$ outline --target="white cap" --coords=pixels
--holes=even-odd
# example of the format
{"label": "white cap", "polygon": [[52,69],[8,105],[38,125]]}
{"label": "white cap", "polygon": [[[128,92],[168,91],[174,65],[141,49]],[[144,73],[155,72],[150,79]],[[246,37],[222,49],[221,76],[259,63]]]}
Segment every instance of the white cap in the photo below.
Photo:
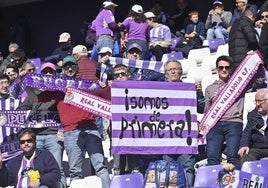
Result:
{"label": "white cap", "polygon": [[143,7],[137,4],[136,4],[132,6],[131,10],[137,13],[143,13]]}
{"label": "white cap", "polygon": [[118,5],[110,1],[104,1],[103,4],[104,9],[105,8],[109,6],[112,6],[117,7]]}
{"label": "white cap", "polygon": [[69,33],[65,32],[63,33],[59,36],[59,43],[63,42],[67,42],[71,37]]}
{"label": "white cap", "polygon": [[111,48],[107,47],[105,47],[101,48],[101,50],[99,52],[99,54],[107,53],[108,52],[112,54],[112,52]]}
{"label": "white cap", "polygon": [[86,47],[87,46],[82,45],[78,45],[74,47],[72,51],[73,56],[75,54],[81,55],[84,56],[82,55],[87,56],[88,55],[88,51]]}
{"label": "white cap", "polygon": [[145,17],[148,18],[152,18],[156,17],[154,13],[152,12],[148,12],[144,13]]}

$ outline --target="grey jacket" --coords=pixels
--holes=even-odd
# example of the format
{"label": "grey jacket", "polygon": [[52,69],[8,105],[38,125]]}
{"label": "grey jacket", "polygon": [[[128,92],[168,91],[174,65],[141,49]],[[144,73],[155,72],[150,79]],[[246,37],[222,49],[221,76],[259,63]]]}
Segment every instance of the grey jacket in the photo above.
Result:
{"label": "grey jacket", "polygon": [[207,17],[205,25],[206,29],[213,28],[211,27],[217,26],[221,26],[225,28],[227,28],[229,25],[232,18],[232,13],[229,11],[222,11],[221,15],[218,14],[210,15]]}

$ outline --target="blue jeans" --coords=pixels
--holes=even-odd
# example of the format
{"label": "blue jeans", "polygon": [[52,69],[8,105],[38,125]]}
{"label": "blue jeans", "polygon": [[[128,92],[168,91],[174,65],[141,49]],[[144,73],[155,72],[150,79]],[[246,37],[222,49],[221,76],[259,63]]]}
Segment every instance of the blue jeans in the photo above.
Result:
{"label": "blue jeans", "polygon": [[183,166],[183,169],[184,167],[186,173],[187,181],[189,187],[193,187],[194,181],[194,174],[195,170],[194,169],[195,159],[194,155],[188,154],[182,154],[178,155],[163,155],[163,159],[167,161],[175,160],[180,162]]}
{"label": "blue jeans", "polygon": [[51,135],[37,135],[36,138],[36,147],[39,149],[46,149],[53,155],[57,162],[60,168],[61,173],[60,188],[65,188],[67,187],[66,182],[66,178],[63,170],[62,163],[63,148],[63,144],[62,142],[58,142],[56,136],[58,135],[54,134],[49,134]]}
{"label": "blue jeans", "polygon": [[[101,48],[105,47],[109,47],[113,52],[114,41],[113,38],[112,38],[108,36],[103,36],[105,37],[98,38],[96,42],[96,48],[98,52],[102,49]],[[99,63],[101,59],[99,55],[98,56],[98,61]]]}
{"label": "blue jeans", "polygon": [[226,38],[228,38],[228,31],[224,28],[218,27],[220,28],[211,28],[207,30],[207,38],[206,38],[207,40],[217,38],[221,38],[225,41]]}
{"label": "blue jeans", "polygon": [[83,150],[86,150],[90,158],[92,164],[96,172],[96,175],[100,178],[102,182],[103,188],[109,188],[110,184],[110,180],[109,175],[107,168],[104,163],[104,157],[102,143],[98,130],[91,130],[87,128],[82,129],[78,129],[70,131],[64,133],[64,146],[68,157],[68,161],[70,168],[70,175],[71,181],[74,179],[78,179],[82,178],[82,170]]}
{"label": "blue jeans", "polygon": [[237,153],[239,149],[241,136],[242,136],[243,124],[238,122],[233,122],[221,121],[216,124],[209,132],[206,137],[207,143],[207,147],[208,165],[216,165],[221,163],[221,157],[223,145],[224,141],[226,141],[227,155],[227,161],[228,163],[232,163],[235,167],[236,169],[240,169],[240,161],[239,157]]}

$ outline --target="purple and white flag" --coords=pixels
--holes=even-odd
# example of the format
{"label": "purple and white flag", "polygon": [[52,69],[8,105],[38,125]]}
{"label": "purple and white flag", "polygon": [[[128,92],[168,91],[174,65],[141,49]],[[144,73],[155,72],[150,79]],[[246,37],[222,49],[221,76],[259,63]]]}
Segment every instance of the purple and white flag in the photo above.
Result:
{"label": "purple and white flag", "polygon": [[174,82],[124,81],[113,81],[111,93],[112,95],[112,153],[117,154],[197,154],[198,144],[197,110],[196,89],[194,84],[188,83]]}
{"label": "purple and white flag", "polygon": [[[15,157],[21,153],[20,147],[19,146],[18,140],[16,135],[19,130],[18,128],[14,127],[10,127],[0,126],[0,148],[2,155],[3,161],[5,161],[11,158]],[[18,107],[19,103],[19,99],[9,98],[7,99],[0,99],[0,110],[14,110]]]}
{"label": "purple and white flag", "polygon": [[153,70],[160,73],[164,73],[164,63],[160,61],[156,61],[140,60],[127,59],[123,58],[114,57],[110,57],[109,60],[110,60],[110,64],[114,65],[119,64],[123,64],[127,66],[127,67],[131,67],[143,69]]}
{"label": "purple and white flag", "polygon": [[64,100],[64,102],[75,106],[82,109],[90,112],[99,116],[106,117],[104,118],[111,119],[111,102],[100,97],[87,93],[83,91],[72,88],[68,88],[68,93],[67,91]]}

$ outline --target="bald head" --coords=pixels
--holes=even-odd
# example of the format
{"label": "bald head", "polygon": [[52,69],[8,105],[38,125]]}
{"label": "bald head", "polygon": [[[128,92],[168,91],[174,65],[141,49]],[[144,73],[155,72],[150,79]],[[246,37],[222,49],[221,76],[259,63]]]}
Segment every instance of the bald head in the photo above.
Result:
{"label": "bald head", "polygon": [[255,97],[256,107],[259,113],[263,115],[266,115],[268,111],[268,89],[264,88],[266,89],[261,89],[256,92]]}

